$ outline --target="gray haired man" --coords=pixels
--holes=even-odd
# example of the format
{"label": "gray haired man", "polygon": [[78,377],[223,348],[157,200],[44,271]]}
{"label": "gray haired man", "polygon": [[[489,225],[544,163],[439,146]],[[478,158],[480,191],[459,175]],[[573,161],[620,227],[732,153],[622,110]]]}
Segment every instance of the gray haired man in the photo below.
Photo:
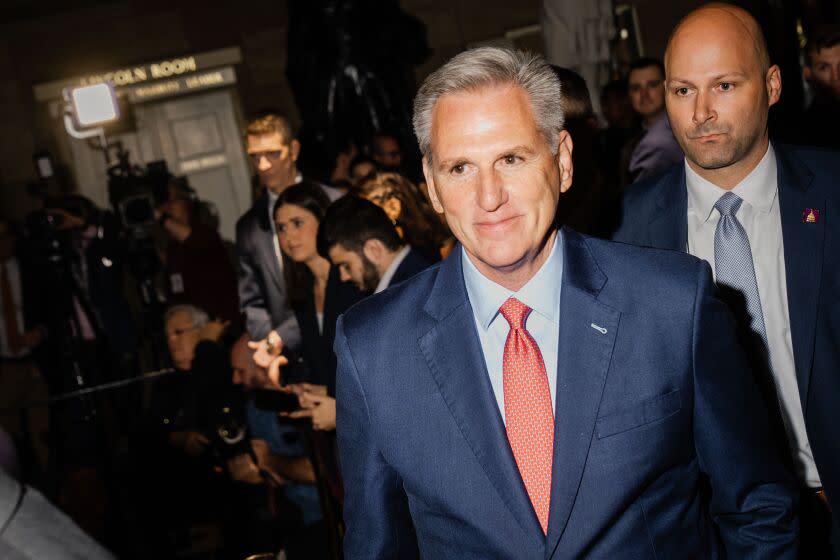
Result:
{"label": "gray haired man", "polygon": [[428,77],[415,99],[414,122],[431,199],[461,243],[447,260],[401,284],[365,300],[346,313],[337,325],[337,431],[345,485],[346,558],[721,558],[793,558],[797,526],[791,514],[794,500],[786,475],[771,451],[764,412],[738,347],[726,307],[714,298],[709,266],[692,256],[609,243],[555,227],[557,201],[572,183],[572,140],[563,125],[561,85],[549,66],[539,57],[497,48],[479,48],[459,55]]}

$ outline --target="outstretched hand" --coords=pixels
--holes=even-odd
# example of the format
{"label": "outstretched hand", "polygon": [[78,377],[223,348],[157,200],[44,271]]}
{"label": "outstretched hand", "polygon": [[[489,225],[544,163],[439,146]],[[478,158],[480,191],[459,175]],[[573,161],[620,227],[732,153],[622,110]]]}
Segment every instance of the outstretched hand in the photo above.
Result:
{"label": "outstretched hand", "polygon": [[249,341],[248,345],[254,352],[253,359],[257,366],[267,371],[269,379],[275,386],[280,387],[281,383],[281,374],[280,370],[281,366],[288,364],[288,360],[281,354],[283,346],[283,340],[276,331],[271,331],[267,337],[260,341]]}

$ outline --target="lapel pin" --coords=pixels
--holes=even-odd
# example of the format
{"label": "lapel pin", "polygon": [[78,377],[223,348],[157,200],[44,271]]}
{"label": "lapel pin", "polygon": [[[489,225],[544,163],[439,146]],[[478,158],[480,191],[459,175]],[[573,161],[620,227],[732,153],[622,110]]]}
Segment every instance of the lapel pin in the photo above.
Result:
{"label": "lapel pin", "polygon": [[818,223],[819,221],[820,213],[819,209],[813,208],[805,208],[802,213],[802,219],[803,223]]}

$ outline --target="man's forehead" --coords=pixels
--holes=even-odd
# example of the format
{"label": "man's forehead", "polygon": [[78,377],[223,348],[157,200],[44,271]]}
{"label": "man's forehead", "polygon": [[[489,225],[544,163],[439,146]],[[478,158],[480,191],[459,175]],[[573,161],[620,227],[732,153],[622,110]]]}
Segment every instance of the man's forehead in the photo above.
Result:
{"label": "man's forehead", "polygon": [[811,56],[812,60],[817,61],[835,61],[840,60],[840,42],[839,44],[829,47],[823,48],[819,50],[815,51],[811,51]]}
{"label": "man's forehead", "polygon": [[437,101],[432,113],[431,142],[435,159],[439,162],[452,157],[463,157],[467,151],[482,151],[489,150],[502,152],[522,143],[522,139],[498,135],[495,131],[504,130],[517,134],[538,132],[535,116],[527,93],[521,87],[511,84],[496,84],[474,89],[464,90],[446,94]]}
{"label": "man's forehead", "polygon": [[654,78],[663,79],[662,73],[658,67],[654,65],[644,67],[635,69],[631,71],[628,77],[628,81],[629,83],[645,81]]}
{"label": "man's forehead", "polygon": [[279,132],[272,132],[274,133],[259,135],[248,135],[247,137],[248,151],[278,150],[287,146]]}
{"label": "man's forehead", "polygon": [[184,311],[178,311],[170,316],[167,322],[167,326],[184,325],[182,324],[192,325],[192,317],[188,312]]}

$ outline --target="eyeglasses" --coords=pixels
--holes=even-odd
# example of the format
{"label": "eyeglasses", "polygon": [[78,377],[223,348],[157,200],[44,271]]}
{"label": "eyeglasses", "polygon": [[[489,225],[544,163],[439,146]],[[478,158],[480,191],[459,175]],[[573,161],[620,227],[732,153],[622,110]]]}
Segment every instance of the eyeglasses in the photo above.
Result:
{"label": "eyeglasses", "polygon": [[273,150],[269,151],[252,152],[248,154],[248,155],[252,162],[255,166],[259,165],[260,161],[264,157],[271,162],[275,161],[280,158],[284,154],[284,150]]}
{"label": "eyeglasses", "polygon": [[167,338],[175,336],[175,337],[179,337],[188,332],[193,331],[198,329],[198,327],[193,326],[186,328],[177,328],[167,332],[166,334]]}

